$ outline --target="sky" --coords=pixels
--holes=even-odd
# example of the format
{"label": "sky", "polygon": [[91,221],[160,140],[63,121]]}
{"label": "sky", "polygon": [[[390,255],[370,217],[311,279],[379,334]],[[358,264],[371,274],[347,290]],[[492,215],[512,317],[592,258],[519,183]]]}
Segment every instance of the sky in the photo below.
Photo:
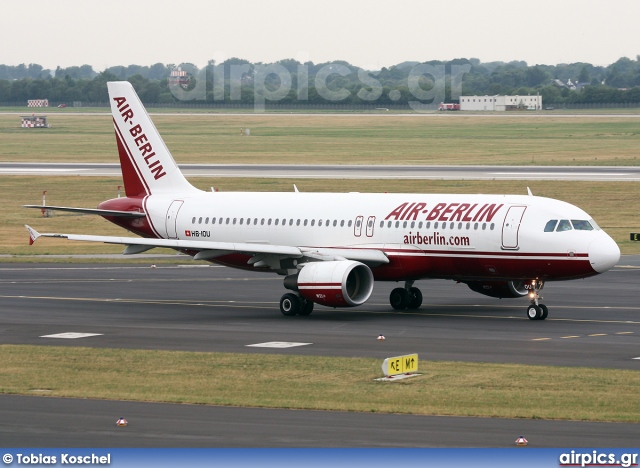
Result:
{"label": "sky", "polygon": [[598,65],[609,65],[624,55],[634,60],[640,53],[640,0],[421,0],[323,0],[316,2],[297,0],[245,0],[224,2],[217,0],[112,0],[108,2],[89,0],[32,0],[25,2],[5,0],[2,4],[3,22],[0,32],[0,63],[10,65],[34,63],[50,68],[89,64],[97,71],[117,65],[191,62],[202,68],[211,58],[219,62],[232,56],[265,63],[290,58],[317,63],[340,60],[372,70],[406,61],[448,60],[456,58],[479,58],[482,62],[524,60],[530,65],[586,62]]}

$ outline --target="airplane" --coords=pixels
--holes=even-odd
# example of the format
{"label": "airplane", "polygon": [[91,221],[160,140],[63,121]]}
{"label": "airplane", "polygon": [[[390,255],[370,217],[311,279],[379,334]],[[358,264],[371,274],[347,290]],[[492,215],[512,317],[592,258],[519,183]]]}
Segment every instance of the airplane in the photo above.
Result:
{"label": "airplane", "polygon": [[205,192],[187,182],[130,83],[108,82],[108,90],[126,197],[104,200],[96,209],[58,206],[24,205],[30,208],[57,210],[98,215],[141,237],[126,237],[49,233],[41,234],[26,224],[31,245],[39,236],[124,245],[123,255],[138,254],[157,247],[171,248],[201,260],[246,270],[273,272],[283,276],[287,292],[280,298],[280,311],[284,316],[309,315],[316,304],[332,307],[355,307],[368,301],[376,281],[405,283],[390,292],[389,303],[394,310],[416,310],[422,305],[422,292],[413,283],[423,279],[447,279],[466,284],[474,292],[497,298],[530,297],[526,313],[530,320],[545,320],[549,308],[539,301],[545,282],[585,278],[608,271],[618,262],[621,253],[617,245],[584,210],[565,202],[533,195],[529,189],[527,195],[304,193],[297,190],[287,193]]}

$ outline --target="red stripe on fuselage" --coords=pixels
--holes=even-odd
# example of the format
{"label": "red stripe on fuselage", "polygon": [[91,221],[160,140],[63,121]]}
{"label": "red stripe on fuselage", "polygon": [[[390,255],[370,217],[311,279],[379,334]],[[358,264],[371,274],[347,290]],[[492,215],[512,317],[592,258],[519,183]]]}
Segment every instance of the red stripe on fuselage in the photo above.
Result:
{"label": "red stripe on fuselage", "polygon": [[[407,279],[434,278],[461,280],[509,280],[538,278],[548,280],[565,280],[583,278],[598,274],[592,267],[585,254],[578,258],[554,253],[530,254],[535,256],[548,258],[529,258],[522,254],[511,253],[493,258],[477,256],[467,252],[467,257],[444,255],[394,255],[393,251],[383,250],[389,257],[391,263],[371,268],[376,281],[399,281]],[[241,254],[233,254],[217,258],[211,262],[252,271],[269,271],[264,268],[257,269],[246,263],[252,256]],[[489,251],[483,255],[493,255]]]}

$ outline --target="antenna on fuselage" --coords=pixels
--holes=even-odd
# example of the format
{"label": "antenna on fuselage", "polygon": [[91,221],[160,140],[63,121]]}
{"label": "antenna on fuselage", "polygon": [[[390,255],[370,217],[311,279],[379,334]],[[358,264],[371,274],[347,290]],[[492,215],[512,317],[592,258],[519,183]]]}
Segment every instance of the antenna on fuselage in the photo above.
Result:
{"label": "antenna on fuselage", "polygon": [[527,187],[527,191],[529,196],[533,196],[533,195],[529,187]]}
{"label": "antenna on fuselage", "polygon": [[294,190],[295,193],[299,193],[299,191],[296,185],[297,184],[293,184]]}

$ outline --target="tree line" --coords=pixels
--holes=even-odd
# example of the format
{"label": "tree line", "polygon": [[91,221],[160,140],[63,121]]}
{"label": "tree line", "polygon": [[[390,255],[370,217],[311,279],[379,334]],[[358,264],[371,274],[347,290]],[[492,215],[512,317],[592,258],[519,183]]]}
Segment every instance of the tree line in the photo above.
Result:
{"label": "tree line", "polygon": [[[583,63],[529,66],[525,61],[499,62],[483,62],[475,58],[446,61],[406,62],[374,71],[364,70],[345,61],[337,61],[317,64],[289,59],[267,64],[233,58],[221,63],[211,62],[200,68],[190,63],[116,66],[97,72],[89,65],[75,66],[50,70],[36,64],[0,65],[0,103],[25,103],[30,99],[48,99],[53,103],[69,103],[73,102],[106,103],[108,99],[106,81],[127,80],[131,82],[145,104],[171,104],[183,101],[200,101],[223,104],[230,102],[250,105],[260,99],[288,104],[407,104],[413,102],[429,103],[441,100],[454,103],[460,95],[541,95],[545,104],[580,103],[640,103],[640,54],[635,60],[624,57],[606,67]],[[179,69],[188,74],[178,83],[170,74]]]}

